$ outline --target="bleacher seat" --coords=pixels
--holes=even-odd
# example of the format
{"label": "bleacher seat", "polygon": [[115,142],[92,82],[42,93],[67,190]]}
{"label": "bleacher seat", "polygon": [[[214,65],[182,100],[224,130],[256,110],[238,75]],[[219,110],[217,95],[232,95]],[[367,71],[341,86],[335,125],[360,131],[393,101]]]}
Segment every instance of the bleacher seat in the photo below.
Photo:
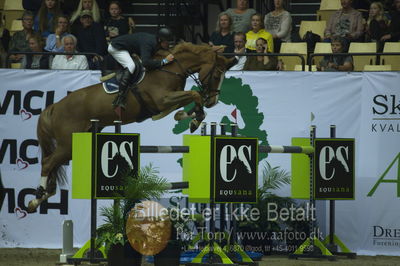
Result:
{"label": "bleacher seat", "polygon": [[321,0],[321,2],[319,10],[317,10],[317,19],[319,20],[323,20],[328,21],[331,15],[336,11],[340,9],[341,9],[341,1],[339,0]]}
{"label": "bleacher seat", "polygon": [[365,65],[363,71],[390,71],[392,70],[391,65]]}
{"label": "bleacher seat", "polygon": [[9,29],[11,37],[15,32],[23,30],[22,21],[23,20],[17,19],[16,19],[12,21],[11,28]]}
{"label": "bleacher seat", "polygon": [[301,21],[299,31],[299,35],[302,40],[307,31],[311,31],[316,34],[318,34],[321,38],[321,40],[324,36],[324,32],[326,27],[326,21]]}
{"label": "bleacher seat", "polygon": [[[400,71],[400,56],[390,55],[388,56],[381,56],[381,65],[391,65],[392,70],[396,71]],[[396,52],[400,53],[400,42],[386,42],[384,46],[383,53]]]}
{"label": "bleacher seat", "polygon": [[[321,42],[317,42],[314,50],[314,54],[319,53],[332,53],[331,44],[329,43]],[[313,56],[312,61],[313,64],[318,64],[323,58],[323,56]]]}
{"label": "bleacher seat", "polygon": [[[294,70],[295,71],[302,71],[302,66],[301,64],[299,65],[295,65]],[[317,68],[316,65],[312,65],[311,67],[311,71],[315,72],[316,70],[317,72]],[[309,71],[309,67],[307,64],[305,67],[305,71]]]}
{"label": "bleacher seat", "polygon": [[[282,44],[280,52],[281,54],[290,53],[296,53],[301,54],[304,58],[306,63],[307,61],[307,43],[305,42],[289,42],[285,43],[282,43]],[[279,56],[279,59],[283,61],[284,63],[284,70],[294,70],[296,64],[301,64],[301,60],[299,57],[295,56]]]}
{"label": "bleacher seat", "polygon": [[4,9],[3,13],[5,20],[5,26],[7,29],[11,29],[12,24],[13,20],[21,18],[24,11],[22,4],[22,0],[5,0],[4,3]]}
{"label": "bleacher seat", "polygon": [[[377,50],[376,43],[374,42],[365,43],[357,42],[351,42],[350,45],[348,53],[368,53],[366,52],[376,53],[376,48]],[[376,60],[376,56],[372,55],[368,55],[366,56],[353,56],[354,71],[363,71],[365,65],[374,65]]]}

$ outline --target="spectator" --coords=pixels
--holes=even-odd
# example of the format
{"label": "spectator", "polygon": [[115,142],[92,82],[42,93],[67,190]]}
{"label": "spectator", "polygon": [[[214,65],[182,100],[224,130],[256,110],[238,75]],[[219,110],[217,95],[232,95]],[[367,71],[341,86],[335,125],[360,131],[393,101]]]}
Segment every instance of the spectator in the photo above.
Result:
{"label": "spectator", "polygon": [[[88,10],[92,12],[92,18],[94,22],[99,23],[101,22],[101,13],[98,5],[96,1],[97,0],[80,0],[80,1],[77,8],[72,15],[70,21],[71,25],[78,24],[79,24],[79,19],[78,19],[83,10]],[[79,42],[79,37],[78,40]]]}
{"label": "spectator", "polygon": [[35,15],[36,15],[41,6],[42,2],[42,0],[22,0],[22,5],[24,9],[30,11]]}
{"label": "spectator", "polygon": [[377,51],[382,53],[383,47],[383,42],[380,41],[383,35],[387,34],[388,28],[388,22],[384,14],[384,8],[382,2],[373,2],[370,6],[369,12],[369,16],[367,20],[365,30],[366,32],[365,37],[365,41],[370,42],[377,42]]}
{"label": "spectator", "polygon": [[354,69],[352,56],[348,55],[334,55],[336,53],[343,53],[347,52],[347,47],[348,43],[346,39],[342,37],[333,37],[331,43],[331,47],[333,55],[326,56],[320,62],[316,69],[323,71],[351,71]]}
{"label": "spectator", "polygon": [[211,34],[209,42],[210,45],[215,46],[221,45],[226,46],[224,52],[227,53],[233,53],[234,49],[234,44],[232,28],[232,19],[227,13],[223,12],[219,14],[217,24],[215,31]]}
{"label": "spectator", "polygon": [[110,14],[110,16],[106,21],[104,27],[106,35],[106,36],[108,43],[111,39],[121,35],[124,35],[129,33],[130,26],[128,20],[129,19],[127,19],[121,15],[122,10],[121,8],[121,4],[117,1],[111,1],[109,5],[109,9],[108,10]]}
{"label": "spectator", "polygon": [[55,33],[53,32],[54,26],[54,19],[60,14],[60,10],[59,1],[57,0],[42,0],[42,3],[37,15],[34,20],[34,25],[33,27],[35,31],[40,33],[43,38],[47,38],[47,36],[51,33]]}
{"label": "spectator", "polygon": [[64,48],[61,42],[61,38],[62,38],[68,34],[69,34],[69,21],[67,16],[63,15],[59,15],[56,19],[57,22],[55,26],[55,32],[54,34],[50,34],[46,40],[46,45],[44,49],[47,51],[52,52],[63,52]]}
{"label": "spectator", "polygon": [[82,10],[80,18],[80,23],[76,29],[73,33],[77,38],[78,41],[77,48],[80,52],[85,52],[96,53],[96,56],[87,56],[88,61],[90,69],[100,69],[100,63],[103,59],[103,57],[106,53],[106,48],[107,46],[105,34],[103,27],[100,24],[93,21],[92,12],[89,10]]}
{"label": "spectator", "polygon": [[[278,62],[277,63],[277,58],[274,56],[256,55],[258,56],[248,56],[248,57],[243,68],[243,70],[251,70],[255,71],[268,70],[276,70]],[[256,53],[268,53],[268,41],[265,39],[261,37],[256,40]]]}
{"label": "spectator", "polygon": [[[82,55],[74,55],[71,54],[67,55],[56,55],[53,60],[51,65],[51,69],[67,69],[84,70],[89,69],[89,68],[86,56]],[[77,41],[76,37],[70,34],[65,36],[61,39],[61,41],[63,46],[66,53],[76,53],[76,47]]]}
{"label": "spectator", "polygon": [[10,32],[5,28],[3,24],[3,21],[0,17],[0,68],[5,68],[6,66],[6,62],[7,54],[9,46],[10,38]]}
{"label": "spectator", "polygon": [[256,40],[260,38],[267,40],[268,44],[268,52],[272,53],[273,51],[274,53],[273,39],[272,35],[264,29],[264,27],[261,14],[257,13],[251,17],[251,22],[252,30],[246,33],[246,37],[247,41],[246,43],[246,47],[248,50],[255,51],[256,49]]}
{"label": "spectator", "polygon": [[[33,29],[33,24],[34,16],[32,12],[30,11],[25,11],[22,16],[22,22],[23,30],[14,33],[11,39],[9,47],[9,52],[25,52],[30,51],[28,39],[34,34]],[[9,57],[11,63],[21,63],[23,56],[22,54],[11,54]]]}
{"label": "spectator", "polygon": [[393,5],[394,9],[391,13],[391,21],[389,27],[388,34],[383,35],[381,38],[382,41],[387,41],[396,42],[400,40],[400,0],[394,0]]}
{"label": "spectator", "polygon": [[236,8],[230,8],[226,10],[226,12],[232,19],[233,32],[246,32],[250,30],[251,28],[251,16],[256,13],[256,10],[252,9],[248,7],[248,0],[237,0],[237,4]]}
{"label": "spectator", "polygon": [[[48,69],[49,67],[49,57],[48,55],[38,54],[28,54],[24,56],[21,64],[21,68],[26,69]],[[44,52],[43,47],[44,46],[43,41],[40,35],[36,34],[32,34],[28,39],[30,51],[33,52]]]}
{"label": "spectator", "polygon": [[272,34],[274,42],[274,47],[275,51],[279,51],[282,42],[291,42],[292,21],[291,14],[283,8],[283,0],[274,0],[274,4],[275,8],[274,11],[270,12],[265,16],[264,20],[265,30]]}
{"label": "spectator", "polygon": [[[245,33],[241,32],[239,32],[234,34],[234,47],[235,45],[234,53],[238,54],[242,54],[246,52],[245,46],[246,42],[246,37]],[[246,61],[247,57],[245,56],[235,56],[237,63],[230,68],[229,70],[242,70]]]}
{"label": "spectator", "polygon": [[362,16],[360,12],[352,8],[352,0],[341,0],[342,9],[339,10],[332,14],[327,24],[324,34],[325,41],[330,41],[332,37],[340,36],[345,38],[348,42],[355,41],[360,41],[364,30]]}

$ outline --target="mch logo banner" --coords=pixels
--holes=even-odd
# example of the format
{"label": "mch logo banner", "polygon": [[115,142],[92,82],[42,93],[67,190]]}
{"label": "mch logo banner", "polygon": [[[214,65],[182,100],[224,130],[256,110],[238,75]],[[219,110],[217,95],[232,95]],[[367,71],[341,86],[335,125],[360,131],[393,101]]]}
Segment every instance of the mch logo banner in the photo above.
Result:
{"label": "mch logo banner", "polygon": [[216,137],[214,140],[214,163],[214,188],[215,202],[217,203],[238,202],[245,203],[243,202],[253,203],[257,202],[257,190],[258,140],[257,138],[243,138],[221,137]]}
{"label": "mch logo banner", "polygon": [[98,133],[96,136],[96,198],[102,198],[106,199],[122,197],[125,189],[123,179],[126,174],[133,171],[137,173],[139,166],[139,150],[140,146],[139,138],[139,134],[118,134]]}

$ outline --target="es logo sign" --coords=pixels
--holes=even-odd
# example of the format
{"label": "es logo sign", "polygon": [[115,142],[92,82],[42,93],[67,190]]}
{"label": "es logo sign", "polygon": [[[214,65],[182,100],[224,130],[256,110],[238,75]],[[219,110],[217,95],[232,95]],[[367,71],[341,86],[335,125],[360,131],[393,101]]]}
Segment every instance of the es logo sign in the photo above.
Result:
{"label": "es logo sign", "polygon": [[258,142],[258,138],[242,138],[216,137],[214,141],[214,187],[215,203],[234,202],[257,202],[257,190]]}
{"label": "es logo sign", "polygon": [[314,194],[316,199],[354,199],[354,139],[315,139],[315,161],[314,184]]}
{"label": "es logo sign", "polygon": [[123,175],[128,171],[132,171],[137,172],[139,165],[139,134],[116,134],[98,133],[96,137],[96,198],[122,198],[125,187],[123,183]]}

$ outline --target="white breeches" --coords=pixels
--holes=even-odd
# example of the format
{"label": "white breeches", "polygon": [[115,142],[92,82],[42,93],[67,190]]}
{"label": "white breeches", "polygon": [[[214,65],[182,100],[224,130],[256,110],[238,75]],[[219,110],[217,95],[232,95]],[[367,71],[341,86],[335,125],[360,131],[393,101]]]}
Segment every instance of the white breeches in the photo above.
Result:
{"label": "white breeches", "polygon": [[128,51],[124,50],[119,50],[115,49],[111,44],[108,47],[108,52],[112,55],[115,60],[121,64],[124,68],[128,68],[129,72],[133,74],[135,69],[135,64],[130,55]]}

